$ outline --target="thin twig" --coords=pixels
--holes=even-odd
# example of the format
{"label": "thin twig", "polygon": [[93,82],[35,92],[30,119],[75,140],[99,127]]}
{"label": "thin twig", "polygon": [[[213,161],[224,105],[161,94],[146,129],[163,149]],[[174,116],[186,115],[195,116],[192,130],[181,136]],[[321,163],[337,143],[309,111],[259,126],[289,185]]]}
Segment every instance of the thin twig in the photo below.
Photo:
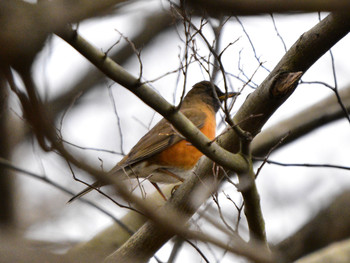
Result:
{"label": "thin twig", "polygon": [[64,143],[83,150],[88,150],[100,152],[104,152],[112,154],[116,154],[119,155],[124,156],[124,154],[120,152],[118,152],[111,150],[103,149],[99,148],[89,147],[80,146],[76,144],[70,142],[62,138],[61,137],[61,141]]}
{"label": "thin twig", "polygon": [[[346,170],[350,170],[350,167],[348,166],[337,165],[325,164],[320,164],[302,163],[284,163],[271,160],[266,160],[265,162],[269,164],[274,164],[276,165],[290,167],[288,166],[303,167],[309,167],[330,168]],[[254,157],[254,160],[263,161],[266,159],[264,158]]]}
{"label": "thin twig", "polygon": [[288,137],[290,133],[288,133],[285,135],[272,147],[271,148],[264,159],[264,160],[260,166],[257,170],[255,177],[256,176],[255,178],[257,178],[263,167],[268,160],[268,159],[270,155],[278,146],[282,144],[284,140]]}
{"label": "thin twig", "polygon": [[191,241],[187,239],[186,238],[186,242],[192,246],[200,255],[205,262],[209,263],[209,261],[204,254],[198,247],[199,246],[197,246]]}
{"label": "thin twig", "polygon": [[269,73],[270,73],[270,70],[265,67],[260,59],[260,57],[258,57],[253,43],[249,35],[240,19],[237,16],[235,17],[237,21],[240,25],[249,42],[255,57],[259,64],[261,64],[264,69]]}
{"label": "thin twig", "polygon": [[338,102],[344,113],[345,118],[347,119],[350,124],[350,118],[349,113],[347,109],[343,103],[341,98],[339,94],[337,79],[337,77],[336,73],[334,57],[331,48],[329,51],[331,58],[332,66],[332,70],[334,82],[334,87],[333,91],[334,91],[337,98]]}
{"label": "thin twig", "polygon": [[223,215],[220,204],[219,205],[218,194],[216,193],[212,195],[212,198],[216,205],[218,209],[219,215],[222,221],[227,228],[228,229],[233,233],[235,233],[235,231],[227,222]]}
{"label": "thin twig", "polygon": [[119,140],[120,146],[120,151],[122,155],[125,155],[123,144],[124,144],[123,135],[120,118],[120,116],[119,116],[115,101],[111,87],[113,85],[108,85],[107,87],[109,95],[110,98],[112,103],[114,112],[117,120],[117,124],[118,128],[120,141]]}
{"label": "thin twig", "polygon": [[270,15],[272,20],[275,31],[279,39],[280,39],[285,51],[286,52],[287,52],[287,48],[283,38],[280,34],[277,28],[276,21],[275,23],[274,15],[271,13]]}
{"label": "thin twig", "polygon": [[[84,181],[78,178],[77,178],[69,161],[67,159],[66,162],[72,174],[74,180],[85,185],[90,188],[91,188],[108,199],[121,208],[125,208],[138,213],[142,215],[144,215],[143,213],[136,209],[130,206],[127,206],[120,203],[115,200],[107,194],[100,190],[99,187],[97,187],[92,184],[87,183]],[[79,200],[82,200],[82,198],[79,198]]]}

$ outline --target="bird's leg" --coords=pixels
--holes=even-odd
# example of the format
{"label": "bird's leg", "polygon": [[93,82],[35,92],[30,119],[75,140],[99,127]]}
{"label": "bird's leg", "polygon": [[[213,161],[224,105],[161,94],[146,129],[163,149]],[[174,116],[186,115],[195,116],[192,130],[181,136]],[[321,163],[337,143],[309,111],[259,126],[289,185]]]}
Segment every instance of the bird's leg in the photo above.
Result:
{"label": "bird's leg", "polygon": [[184,182],[184,179],[177,175],[166,169],[160,168],[161,169],[157,169],[162,172],[163,172],[172,177],[176,179],[180,182]]}
{"label": "bird's leg", "polygon": [[151,183],[156,189],[163,198],[166,202],[167,200],[167,198],[166,197],[157,184],[158,183],[151,182]]}
{"label": "bird's leg", "polygon": [[180,186],[181,185],[176,185],[172,188],[171,192],[171,196],[173,196],[176,191]]}

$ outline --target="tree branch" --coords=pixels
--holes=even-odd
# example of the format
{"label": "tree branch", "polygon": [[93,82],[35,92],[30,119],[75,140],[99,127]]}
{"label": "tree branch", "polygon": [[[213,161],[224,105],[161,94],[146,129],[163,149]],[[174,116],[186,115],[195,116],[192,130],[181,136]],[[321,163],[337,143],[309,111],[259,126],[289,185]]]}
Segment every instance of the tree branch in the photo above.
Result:
{"label": "tree branch", "polygon": [[[278,148],[283,146],[305,135],[326,124],[344,117],[344,113],[339,105],[336,96],[332,94],[325,99],[313,105],[289,118],[278,123],[258,134],[252,143],[252,152],[253,156],[265,156],[272,147],[278,143],[279,143]],[[350,86],[347,87],[339,90],[339,92],[343,102],[347,109],[350,110]],[[280,144],[279,142],[284,136],[285,138]],[[286,137],[285,137],[287,133],[289,135]]]}
{"label": "tree branch", "polygon": [[[273,70],[255,91],[251,93],[245,102],[240,108],[234,118],[235,123],[241,123],[240,127],[244,130],[250,132],[254,138],[270,117],[287,98],[293,93],[292,88],[289,93],[278,95],[278,88],[274,90],[273,86],[280,81],[283,76],[288,78],[287,74],[295,72],[302,72],[303,74],[329,49],[350,31],[350,18],[341,14],[331,14],[311,29],[302,35],[284,56]],[[232,152],[238,152],[237,142],[239,141],[239,137],[230,130],[218,139],[224,145],[230,146],[228,150]],[[257,116],[254,118],[249,118],[249,116]]]}
{"label": "tree branch", "polygon": [[[93,68],[86,71],[74,85],[66,90],[69,90],[46,104],[51,106],[50,107],[51,116],[54,117],[69,105],[70,101],[79,94],[89,91],[98,84],[104,80],[107,77],[97,69]],[[138,34],[129,40],[138,48],[144,48],[158,35],[168,29],[173,21],[173,17],[166,10],[153,13],[147,17],[145,19],[140,25],[140,29]],[[128,42],[115,52],[111,52],[110,57],[111,59],[121,65],[125,63],[135,54],[133,49],[130,46]]]}
{"label": "tree branch", "polygon": [[[287,262],[292,262],[301,257],[315,251],[332,243],[350,237],[350,210],[345,208],[349,207],[350,193],[348,190],[339,196],[327,207],[323,209],[312,219],[298,230],[298,231],[275,246],[275,248],[282,252],[285,256]],[[328,262],[327,260],[322,262]]]}
{"label": "tree branch", "polygon": [[325,262],[332,263],[346,263],[350,261],[350,239],[345,239],[347,240],[340,241],[330,245],[323,249],[319,251],[317,251],[298,260],[296,263],[321,263]]}
{"label": "tree branch", "polygon": [[244,202],[244,212],[247,219],[249,229],[250,237],[250,241],[253,242],[256,240],[260,241],[268,247],[265,228],[265,224],[260,204],[260,198],[255,181],[255,174],[253,170],[253,166],[251,162],[251,168],[249,172],[245,174],[238,174],[239,182],[238,189],[242,194]]}

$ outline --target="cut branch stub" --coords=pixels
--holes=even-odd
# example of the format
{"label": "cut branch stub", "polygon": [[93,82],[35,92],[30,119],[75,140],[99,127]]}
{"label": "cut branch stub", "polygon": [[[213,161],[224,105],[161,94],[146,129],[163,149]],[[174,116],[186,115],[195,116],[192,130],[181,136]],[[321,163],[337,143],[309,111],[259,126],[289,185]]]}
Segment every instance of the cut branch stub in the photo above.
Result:
{"label": "cut branch stub", "polygon": [[274,80],[274,82],[271,86],[270,91],[270,95],[274,98],[283,98],[287,96],[287,97],[294,91],[297,86],[298,82],[303,74],[303,73],[304,72],[301,71],[297,72],[286,72],[278,74]]}

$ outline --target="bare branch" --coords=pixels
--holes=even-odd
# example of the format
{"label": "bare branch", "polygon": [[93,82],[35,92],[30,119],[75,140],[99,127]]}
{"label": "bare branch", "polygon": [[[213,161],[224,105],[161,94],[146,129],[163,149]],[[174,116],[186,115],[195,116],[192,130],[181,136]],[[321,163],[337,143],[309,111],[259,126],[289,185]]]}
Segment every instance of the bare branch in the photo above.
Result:
{"label": "bare branch", "polygon": [[271,17],[275,31],[278,37],[281,41],[282,44],[285,51],[286,52],[287,52],[287,48],[285,42],[283,38],[280,34],[277,28],[276,22],[275,21],[274,16],[271,12]]}
{"label": "bare branch", "polygon": [[[275,145],[287,134],[289,134],[278,147],[281,147],[305,135],[326,124],[340,119],[344,117],[344,114],[339,105],[334,95],[330,95],[325,99],[311,106],[297,114],[283,121],[281,121],[275,125],[265,130],[255,138],[252,144],[253,156],[265,156],[271,148]],[[349,86],[340,90],[339,93],[346,108],[350,111],[350,86]]]}
{"label": "bare branch", "polygon": [[[68,103],[77,95],[75,94],[86,93],[95,87],[107,77],[95,68],[86,71],[75,84],[68,88],[66,92],[46,104],[51,106],[50,107],[51,116],[55,117],[59,112],[66,108]],[[146,46],[158,35],[167,30],[173,21],[173,17],[167,12],[162,11],[153,13],[145,18],[145,20],[140,27],[140,32],[134,37],[129,40],[138,48]],[[110,52],[109,56],[115,61],[120,64],[124,64],[134,53],[130,45],[126,44],[114,52]]]}
{"label": "bare branch", "polygon": [[297,261],[297,263],[313,263],[332,262],[337,263],[344,262],[349,262],[350,260],[350,239],[344,239],[346,240],[339,241],[324,248],[320,250],[305,256]]}
{"label": "bare branch", "polygon": [[[349,224],[350,220],[350,209],[343,209],[348,207],[350,198],[350,192],[346,191],[334,199],[331,204],[319,212],[308,222],[292,235],[275,246],[280,251],[284,254],[287,262],[292,262],[301,257],[328,245],[334,242],[349,238],[350,234],[350,228]],[[324,260],[318,262],[328,262]]]}
{"label": "bare branch", "polygon": [[348,166],[337,165],[325,164],[320,164],[302,163],[284,163],[271,160],[264,158],[265,159],[259,158],[254,158],[255,160],[259,160],[259,161],[263,160],[266,163],[271,164],[288,167],[301,167],[320,168],[330,168],[346,170],[350,170],[350,167]]}
{"label": "bare branch", "polygon": [[118,112],[115,101],[111,87],[111,85],[108,85],[108,90],[110,98],[111,99],[114,111],[117,121],[117,127],[118,127],[120,142],[119,140],[120,147],[120,151],[122,155],[125,155],[123,144],[124,142],[123,138],[123,134],[120,121],[120,116],[119,118]]}
{"label": "bare branch", "polygon": [[254,56],[260,66],[264,68],[267,72],[270,72],[270,70],[266,68],[263,64],[263,63],[260,59],[260,58],[257,54],[253,43],[249,35],[240,19],[237,16],[236,19],[238,23],[239,23],[243,31],[246,36],[251,47],[254,54]]}

